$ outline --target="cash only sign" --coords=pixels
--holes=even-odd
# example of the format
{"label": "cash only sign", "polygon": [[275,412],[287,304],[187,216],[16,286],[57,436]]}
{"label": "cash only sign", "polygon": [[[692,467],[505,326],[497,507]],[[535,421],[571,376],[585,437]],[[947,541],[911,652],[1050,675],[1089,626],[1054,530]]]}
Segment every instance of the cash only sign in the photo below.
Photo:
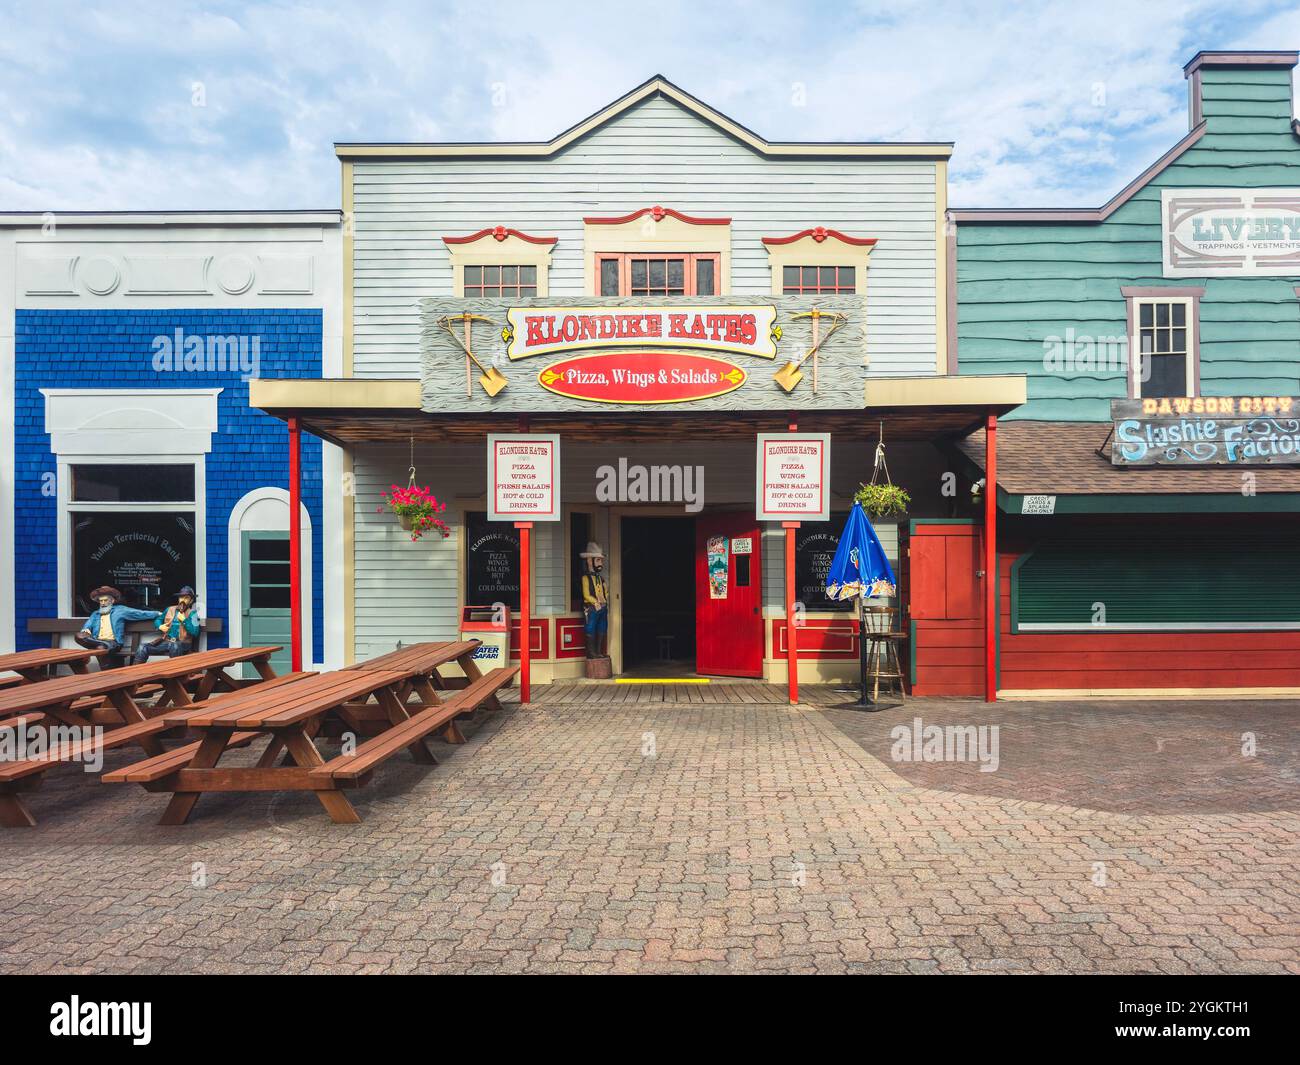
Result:
{"label": "cash only sign", "polygon": [[775,324],[775,306],[702,306],[510,308],[503,334],[511,361],[542,355],[567,355],[541,368],[536,379],[544,389],[572,399],[622,404],[683,402],[719,396],[743,386],[748,377],[746,370],[726,356],[741,355],[772,360],[776,355],[780,330]]}

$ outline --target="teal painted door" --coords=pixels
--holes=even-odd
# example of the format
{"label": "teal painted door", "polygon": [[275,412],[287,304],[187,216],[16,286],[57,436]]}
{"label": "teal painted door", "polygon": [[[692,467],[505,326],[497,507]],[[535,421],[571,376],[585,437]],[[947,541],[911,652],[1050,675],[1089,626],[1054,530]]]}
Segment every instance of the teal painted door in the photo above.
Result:
{"label": "teal painted door", "polygon": [[260,531],[243,533],[242,622],[242,641],[244,646],[281,645],[284,649],[271,657],[271,665],[277,674],[288,672],[291,664],[290,643],[290,585],[289,540],[287,532]]}

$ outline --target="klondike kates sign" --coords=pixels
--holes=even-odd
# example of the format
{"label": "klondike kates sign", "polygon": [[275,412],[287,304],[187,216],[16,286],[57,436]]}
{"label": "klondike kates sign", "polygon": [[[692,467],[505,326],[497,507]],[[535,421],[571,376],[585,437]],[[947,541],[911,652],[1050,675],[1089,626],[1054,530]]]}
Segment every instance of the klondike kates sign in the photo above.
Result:
{"label": "klondike kates sign", "polygon": [[669,410],[686,403],[705,410],[766,410],[861,408],[866,371],[865,303],[861,296],[797,297],[778,296],[748,303],[725,297],[459,299],[427,298],[421,301],[422,407],[428,412],[467,411],[533,412],[590,410],[593,404]]}
{"label": "klondike kates sign", "polygon": [[1161,195],[1162,252],[1164,277],[1256,276],[1288,276],[1300,274],[1300,188],[1265,189],[1163,189]]}
{"label": "klondike kates sign", "polygon": [[1300,465],[1300,399],[1289,397],[1178,397],[1172,398],[1112,401],[1113,433],[1111,439],[1111,460],[1116,465]]}

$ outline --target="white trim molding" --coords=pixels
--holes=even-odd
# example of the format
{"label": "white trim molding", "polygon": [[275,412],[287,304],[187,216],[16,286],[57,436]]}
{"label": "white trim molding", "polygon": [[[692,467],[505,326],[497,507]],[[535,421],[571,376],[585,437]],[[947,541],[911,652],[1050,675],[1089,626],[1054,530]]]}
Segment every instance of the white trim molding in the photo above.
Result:
{"label": "white trim molding", "polygon": [[463,237],[442,237],[450,257],[453,296],[461,299],[464,295],[464,269],[468,265],[516,266],[535,266],[537,273],[536,284],[538,297],[549,296],[549,272],[552,252],[557,238],[534,237],[500,225]]}
{"label": "white trim molding", "polygon": [[[227,528],[228,560],[228,589],[227,622],[228,641],[231,646],[242,646],[243,576],[243,532],[289,532],[289,492],[279,487],[263,487],[250,491],[240,498],[232,508]],[[302,530],[302,576],[300,606],[303,620],[303,645],[309,669],[321,669],[321,663],[314,663],[313,588],[313,545],[311,516],[305,504],[300,503]],[[326,658],[331,654],[327,647]]]}
{"label": "white trim molding", "polygon": [[[217,397],[222,389],[63,389],[40,389],[45,398],[45,425],[57,463],[57,518],[56,541],[58,610],[61,616],[73,616],[72,549],[69,515],[72,510],[119,510],[188,511],[195,516],[195,586],[201,608],[206,603],[207,587],[206,530],[206,456],[211,450],[211,437],[217,428]],[[185,464],[194,466],[194,500],[189,502],[145,504],[75,504],[71,500],[71,466],[91,464],[155,465],[160,464]],[[171,450],[160,450],[160,444],[171,444]]]}

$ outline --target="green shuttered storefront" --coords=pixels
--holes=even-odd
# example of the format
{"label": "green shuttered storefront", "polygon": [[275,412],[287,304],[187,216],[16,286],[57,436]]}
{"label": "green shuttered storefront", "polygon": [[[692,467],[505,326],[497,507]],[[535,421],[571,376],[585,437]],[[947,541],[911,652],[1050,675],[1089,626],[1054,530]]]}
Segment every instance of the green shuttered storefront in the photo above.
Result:
{"label": "green shuttered storefront", "polygon": [[1203,529],[1189,531],[1132,523],[1094,535],[1057,537],[1038,544],[1015,561],[1011,580],[1013,631],[1085,631],[1121,627],[1167,631],[1241,627],[1300,628],[1300,545],[1291,534],[1211,536]]}

